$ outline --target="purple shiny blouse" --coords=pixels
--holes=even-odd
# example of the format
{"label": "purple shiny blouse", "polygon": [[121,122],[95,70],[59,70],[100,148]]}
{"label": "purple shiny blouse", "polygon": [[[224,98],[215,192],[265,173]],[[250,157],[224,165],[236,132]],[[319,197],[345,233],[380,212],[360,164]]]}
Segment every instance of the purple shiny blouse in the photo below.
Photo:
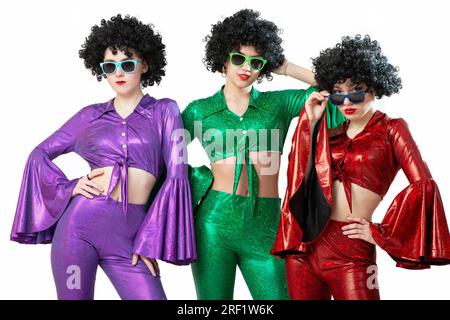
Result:
{"label": "purple shiny blouse", "polygon": [[112,99],[104,103],[90,105],[82,109],[65,123],[62,127],[41,143],[31,153],[26,164],[10,240],[30,244],[51,243],[56,224],[70,201],[72,192],[79,179],[68,180],[64,173],[51,161],[58,156],[70,152],[75,152],[88,162],[91,169],[113,165],[113,170],[106,196],[109,196],[121,177],[121,190],[124,214],[127,212],[128,197],[127,182],[127,167],[133,167],[147,171],[158,179],[166,178],[149,208],[145,219],[136,236],[134,244],[134,253],[176,264],[188,264],[196,260],[196,256],[190,187],[187,174],[186,148],[183,137],[171,134],[184,128],[178,106],[172,99],[155,99],[147,94],[140,101],[133,112],[125,119],[119,116],[114,107]]}

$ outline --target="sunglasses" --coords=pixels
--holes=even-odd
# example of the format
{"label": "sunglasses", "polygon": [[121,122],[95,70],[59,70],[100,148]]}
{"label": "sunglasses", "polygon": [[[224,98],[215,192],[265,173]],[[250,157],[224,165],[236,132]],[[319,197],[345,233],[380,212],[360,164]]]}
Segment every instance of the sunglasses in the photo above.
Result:
{"label": "sunglasses", "polygon": [[240,53],[233,52],[229,54],[230,60],[231,63],[236,66],[241,66],[245,63],[249,63],[248,64],[252,70],[258,71],[262,70],[265,65],[267,62],[267,60],[261,57],[251,57]]}
{"label": "sunglasses", "polygon": [[364,101],[367,90],[359,90],[347,94],[333,93],[329,95],[329,101],[330,101],[335,105],[340,105],[344,104],[346,98],[347,98],[353,103],[360,103]]}
{"label": "sunglasses", "polygon": [[139,60],[126,60],[117,62],[111,61],[109,61],[100,63],[100,66],[104,74],[112,74],[116,72],[117,67],[120,67],[123,72],[126,73],[133,73],[136,69],[136,65],[142,61]]}

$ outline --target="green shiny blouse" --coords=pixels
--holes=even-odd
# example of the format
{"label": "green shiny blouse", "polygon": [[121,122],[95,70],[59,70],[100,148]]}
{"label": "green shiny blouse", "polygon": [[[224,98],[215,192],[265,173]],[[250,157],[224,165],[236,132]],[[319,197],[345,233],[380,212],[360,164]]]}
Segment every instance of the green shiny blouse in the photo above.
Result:
{"label": "green shiny blouse", "polygon": [[[222,88],[210,97],[191,102],[182,113],[185,128],[190,134],[190,141],[198,138],[212,163],[235,155],[236,159],[233,194],[235,196],[244,162],[250,164],[247,171],[249,186],[249,195],[252,200],[250,210],[253,214],[258,187],[257,175],[249,157],[249,151],[273,151],[282,153],[289,126],[293,118],[299,116],[301,109],[309,95],[317,90],[313,87],[306,89],[260,92],[252,86],[248,108],[241,117],[228,109]],[[197,205],[208,188],[205,184],[212,183],[212,174],[207,180],[196,177],[199,173],[191,168],[191,181],[201,181],[201,186],[190,183],[193,191],[194,204]],[[327,119],[330,127],[337,126],[346,119],[333,104],[328,104],[327,109]],[[205,175],[205,168],[202,168],[201,173]]]}

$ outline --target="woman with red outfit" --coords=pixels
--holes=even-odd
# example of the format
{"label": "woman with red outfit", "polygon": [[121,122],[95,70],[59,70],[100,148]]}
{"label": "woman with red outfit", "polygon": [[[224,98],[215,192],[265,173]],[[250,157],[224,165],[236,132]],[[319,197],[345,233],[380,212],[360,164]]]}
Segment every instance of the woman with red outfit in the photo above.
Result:
{"label": "woman with red outfit", "polygon": [[[397,266],[410,269],[422,269],[450,263],[450,237],[440,193],[403,119],[394,119],[373,108],[374,100],[398,92],[401,87],[401,81],[397,74],[397,68],[393,67],[382,53],[379,45],[368,36],[344,37],[341,43],[322,52],[313,62],[316,81],[322,91],[311,94],[302,110],[294,136],[288,169],[288,187],[283,204],[279,228],[272,254],[286,258],[288,288],[291,299],[351,299],[380,299],[376,276],[375,245],[381,247],[397,262]],[[373,214],[401,167],[411,184],[396,196],[380,225],[371,222]],[[322,117],[328,101],[336,105],[348,120],[336,128],[327,130],[327,117]]]}

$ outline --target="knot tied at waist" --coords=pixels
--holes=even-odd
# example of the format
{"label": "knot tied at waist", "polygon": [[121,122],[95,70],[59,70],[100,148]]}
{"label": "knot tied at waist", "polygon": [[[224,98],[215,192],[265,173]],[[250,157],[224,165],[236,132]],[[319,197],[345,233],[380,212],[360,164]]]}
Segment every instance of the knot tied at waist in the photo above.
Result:
{"label": "knot tied at waist", "polygon": [[112,192],[118,184],[120,178],[121,184],[121,192],[122,208],[124,213],[127,214],[128,202],[128,165],[126,161],[120,161],[115,162],[112,170],[110,182],[107,193],[107,198],[109,198]]}
{"label": "knot tied at waist", "polygon": [[351,213],[352,211],[352,207],[351,186],[351,180],[349,175],[342,169],[343,165],[343,160],[342,160],[335,166],[333,166],[332,173],[332,179],[335,180],[341,181],[343,184],[345,194],[349,207]]}
{"label": "knot tied at waist", "polygon": [[247,165],[247,176],[249,189],[250,207],[249,209],[250,213],[250,217],[253,217],[255,209],[258,190],[258,177],[254,165],[250,163],[249,150],[249,137],[246,135],[244,143],[240,148],[235,148],[236,163],[235,168],[233,190],[233,208],[236,204],[236,195],[237,189],[242,172],[244,162]]}

